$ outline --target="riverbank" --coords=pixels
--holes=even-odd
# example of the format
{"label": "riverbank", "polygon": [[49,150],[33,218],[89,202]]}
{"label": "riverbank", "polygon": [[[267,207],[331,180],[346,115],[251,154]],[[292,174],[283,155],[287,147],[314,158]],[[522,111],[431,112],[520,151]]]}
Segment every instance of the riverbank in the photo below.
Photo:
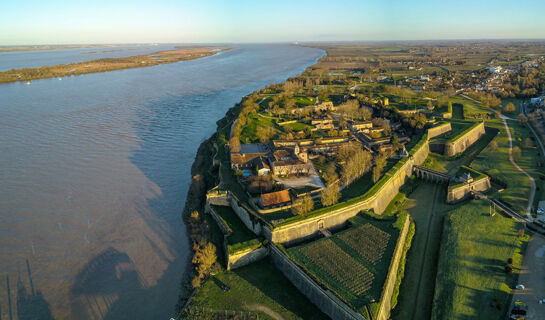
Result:
{"label": "riverbank", "polygon": [[173,50],[160,51],[148,54],[116,58],[106,58],[67,64],[60,64],[52,66],[44,66],[33,68],[14,69],[6,71],[0,71],[0,83],[7,83],[12,82],[51,78],[60,78],[70,76],[135,68],[174,63],[180,61],[191,60],[213,55],[217,53],[231,49],[232,48],[200,47],[186,47]]}

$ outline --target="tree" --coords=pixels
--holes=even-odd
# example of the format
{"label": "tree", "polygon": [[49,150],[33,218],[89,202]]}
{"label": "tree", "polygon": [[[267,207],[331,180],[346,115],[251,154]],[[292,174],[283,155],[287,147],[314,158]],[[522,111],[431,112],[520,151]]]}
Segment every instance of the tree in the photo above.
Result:
{"label": "tree", "polygon": [[295,200],[292,206],[292,212],[297,215],[301,215],[301,216],[305,215],[313,209],[314,205],[314,203],[312,199],[309,195],[306,195],[302,197]]}
{"label": "tree", "polygon": [[322,190],[321,195],[321,200],[323,205],[325,206],[329,206],[333,205],[337,203],[339,199],[341,194],[340,193],[339,188],[337,183],[331,183],[333,184],[329,184],[326,188]]}
{"label": "tree", "polygon": [[517,146],[516,146],[512,148],[512,154],[515,159],[517,159],[521,157],[521,149]]}
{"label": "tree", "polygon": [[262,143],[270,141],[270,140],[275,134],[276,133],[274,128],[270,127],[263,126],[259,125],[256,129],[256,136],[259,140]]}
{"label": "tree", "polygon": [[229,143],[230,151],[233,152],[240,152],[241,148],[241,145],[240,140],[238,136],[232,135],[234,136],[229,139]]}
{"label": "tree", "polygon": [[492,142],[491,140],[490,147],[492,151],[496,151],[498,149],[498,145],[496,140],[493,140]]}
{"label": "tree", "polygon": [[387,155],[383,153],[380,153],[375,159],[375,165],[373,169],[373,182],[377,182],[381,176],[384,168],[387,162]]}
{"label": "tree", "polygon": [[527,148],[531,148],[533,145],[533,143],[531,139],[530,138],[526,138],[524,141],[524,147]]}
{"label": "tree", "polygon": [[193,264],[195,264],[198,277],[201,279],[207,275],[210,271],[217,259],[216,254],[216,247],[212,243],[204,241],[199,242],[201,243],[195,243],[193,247],[195,253],[192,260]]}
{"label": "tree", "polygon": [[523,125],[525,125],[526,124],[528,119],[527,118],[523,113],[520,113],[517,118],[518,118],[519,123]]}
{"label": "tree", "polygon": [[511,103],[509,103],[504,107],[504,111],[510,113],[515,112],[516,108],[514,104],[510,102]]}
{"label": "tree", "polygon": [[434,110],[435,107],[432,101],[433,100],[428,100],[427,106],[428,110]]}
{"label": "tree", "polygon": [[323,176],[326,181],[327,184],[331,184],[336,182],[338,179],[338,174],[337,174],[335,165],[332,161],[328,166]]}
{"label": "tree", "polygon": [[400,147],[399,139],[398,135],[394,133],[391,139],[391,141],[394,151],[397,151]]}

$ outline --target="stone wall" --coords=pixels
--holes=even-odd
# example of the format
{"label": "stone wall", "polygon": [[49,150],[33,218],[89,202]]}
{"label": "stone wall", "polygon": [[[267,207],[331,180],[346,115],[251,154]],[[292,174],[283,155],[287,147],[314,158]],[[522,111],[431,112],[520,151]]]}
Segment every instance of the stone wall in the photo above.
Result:
{"label": "stone wall", "polygon": [[252,231],[257,235],[262,235],[262,224],[257,218],[252,216],[250,212],[251,209],[240,204],[240,201],[231,193],[229,193],[228,200],[232,209],[246,226],[246,227]]}
{"label": "stone wall", "polygon": [[465,199],[470,195],[472,191],[487,192],[491,187],[490,179],[487,175],[486,177],[470,183],[461,185],[455,188],[448,188],[447,203],[454,203]]}
{"label": "stone wall", "polygon": [[427,131],[428,139],[431,139],[438,136],[443,134],[452,130],[451,123],[449,122],[445,123],[444,123],[435,127],[429,128]]}
{"label": "stone wall", "polygon": [[380,300],[380,306],[377,314],[375,320],[385,320],[389,319],[391,308],[391,300],[397,277],[397,273],[399,266],[400,268],[401,257],[410,225],[410,219],[408,214],[401,231],[391,260],[389,269],[388,273],[383,289]]}
{"label": "stone wall", "polygon": [[225,261],[227,266],[229,263],[229,257],[227,241],[227,237],[229,236],[230,232],[229,228],[221,217],[215,212],[211,206],[209,199],[208,198],[205,204],[205,212],[207,212],[213,219],[216,223],[220,230],[223,234],[223,243],[222,243]]}
{"label": "stone wall", "polygon": [[242,250],[229,254],[227,237],[231,234],[230,229],[219,215],[215,211],[211,205],[211,203],[208,198],[205,207],[205,212],[209,213],[210,215],[216,223],[223,234],[223,250],[225,255],[225,259],[227,270],[238,268],[249,264],[259,260],[263,258],[268,255],[268,250],[263,246],[255,248],[249,248]]}
{"label": "stone wall", "polygon": [[318,235],[320,229],[333,229],[341,227],[345,224],[348,219],[354,216],[363,210],[372,210],[376,213],[380,214],[384,211],[390,202],[398,193],[400,188],[412,173],[413,165],[419,165],[424,162],[429,152],[427,141],[411,158],[407,160],[384,185],[373,195],[363,200],[323,214],[314,216],[301,221],[297,221],[286,225],[278,226],[272,229],[266,225],[263,229],[263,235],[272,242],[286,244],[290,245]]}
{"label": "stone wall", "polygon": [[321,287],[292,261],[287,256],[283,251],[271,243],[270,246],[270,253],[273,261],[276,266],[297,289],[302,293],[324,313],[334,320],[366,320],[363,316],[350,308],[347,304],[342,301],[331,292]]}
{"label": "stone wall", "polygon": [[481,122],[463,135],[459,137],[452,141],[447,141],[445,145],[445,155],[449,156],[453,156],[466,150],[470,146],[478,140],[481,136],[485,134],[485,129],[484,122]]}
{"label": "stone wall", "polygon": [[229,270],[242,267],[262,259],[268,255],[268,251],[266,247],[262,246],[257,248],[249,248],[245,250],[238,251],[232,254],[228,254],[227,265],[227,270]]}

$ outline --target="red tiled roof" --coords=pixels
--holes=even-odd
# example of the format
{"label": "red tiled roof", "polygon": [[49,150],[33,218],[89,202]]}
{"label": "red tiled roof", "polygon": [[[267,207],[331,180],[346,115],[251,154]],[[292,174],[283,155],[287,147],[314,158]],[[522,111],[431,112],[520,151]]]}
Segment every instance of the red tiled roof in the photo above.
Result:
{"label": "red tiled roof", "polygon": [[286,203],[291,201],[290,195],[288,190],[284,190],[280,191],[264,194],[261,195],[261,200],[264,207]]}

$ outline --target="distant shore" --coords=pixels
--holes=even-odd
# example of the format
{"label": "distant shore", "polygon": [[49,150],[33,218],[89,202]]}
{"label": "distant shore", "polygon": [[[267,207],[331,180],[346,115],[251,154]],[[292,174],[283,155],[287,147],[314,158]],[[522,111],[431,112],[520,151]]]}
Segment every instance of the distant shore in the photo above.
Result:
{"label": "distant shore", "polygon": [[76,75],[143,67],[173,63],[186,60],[191,60],[213,55],[217,53],[231,49],[232,48],[202,47],[183,47],[178,49],[162,51],[148,54],[117,58],[105,58],[75,63],[54,65],[55,66],[45,66],[33,68],[14,69],[6,71],[0,71],[0,83],[7,83],[12,82],[51,78],[59,78]]}

